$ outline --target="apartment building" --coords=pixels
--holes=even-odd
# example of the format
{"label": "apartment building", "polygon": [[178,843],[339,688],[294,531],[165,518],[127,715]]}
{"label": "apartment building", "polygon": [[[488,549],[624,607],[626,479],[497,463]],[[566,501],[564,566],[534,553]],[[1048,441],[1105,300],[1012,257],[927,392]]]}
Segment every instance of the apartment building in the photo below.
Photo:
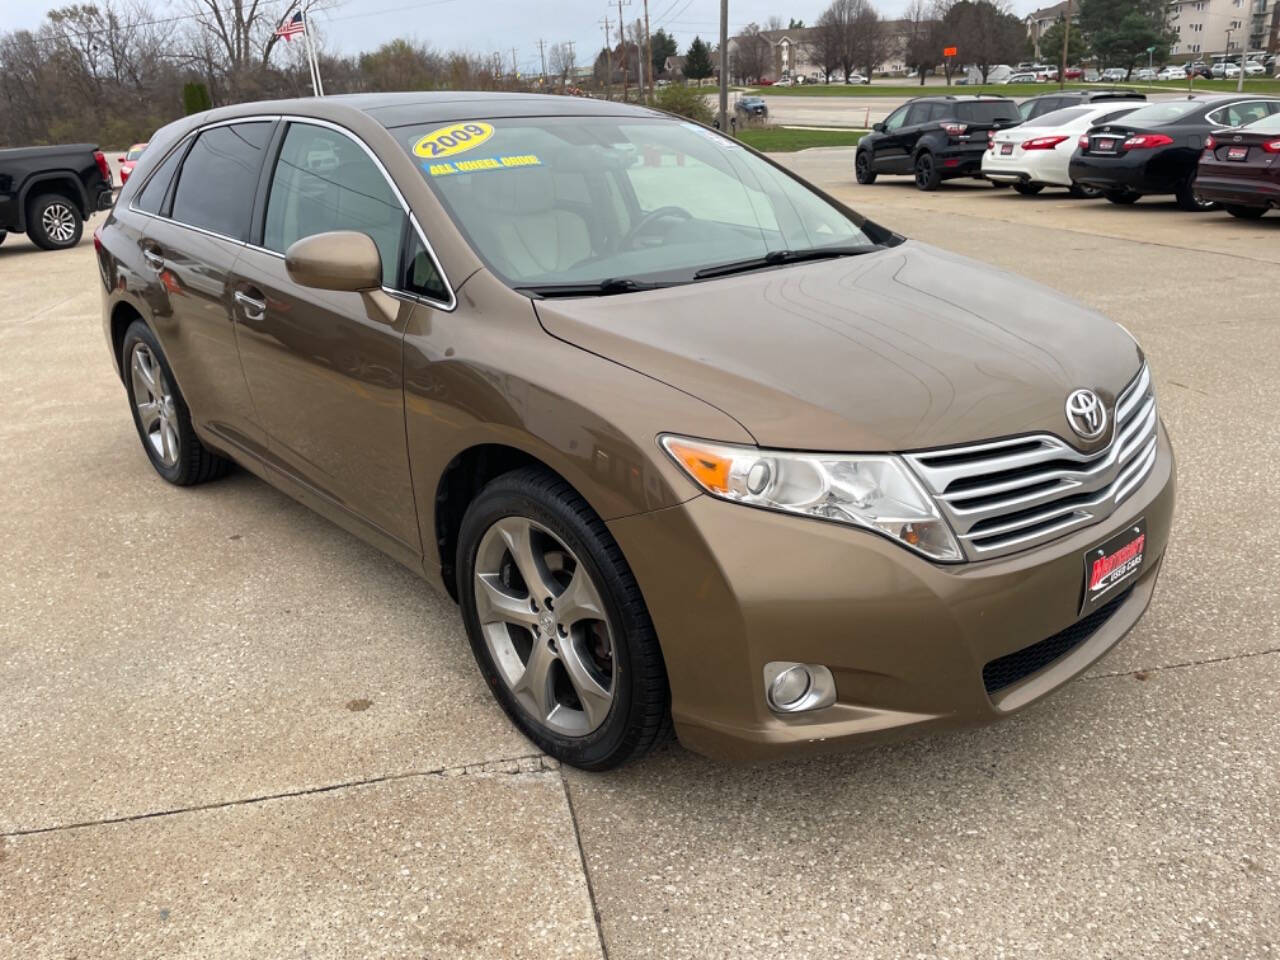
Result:
{"label": "apartment building", "polygon": [[1251,49],[1257,49],[1251,38],[1256,4],[1268,0],[1171,0],[1169,7],[1169,26],[1177,38],[1170,48],[1170,56],[1177,58],[1223,54],[1240,53],[1247,43]]}

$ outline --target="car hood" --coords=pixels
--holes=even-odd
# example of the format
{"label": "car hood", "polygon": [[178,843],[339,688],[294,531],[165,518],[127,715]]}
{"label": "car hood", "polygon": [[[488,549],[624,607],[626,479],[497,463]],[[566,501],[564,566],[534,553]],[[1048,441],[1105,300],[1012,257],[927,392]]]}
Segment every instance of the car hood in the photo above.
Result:
{"label": "car hood", "polygon": [[543,327],[552,335],[662,381],[714,405],[738,420],[763,447],[860,452],[920,449],[1046,430],[1087,451],[1109,441],[1109,433],[1087,445],[1070,430],[1064,413],[1067,394],[1079,387],[1093,388],[1109,407],[1139,369],[1142,353],[1121,327],[1065,296],[1014,275],[920,243],[910,241],[870,254],[760,271],[659,290],[607,297],[536,301]]}

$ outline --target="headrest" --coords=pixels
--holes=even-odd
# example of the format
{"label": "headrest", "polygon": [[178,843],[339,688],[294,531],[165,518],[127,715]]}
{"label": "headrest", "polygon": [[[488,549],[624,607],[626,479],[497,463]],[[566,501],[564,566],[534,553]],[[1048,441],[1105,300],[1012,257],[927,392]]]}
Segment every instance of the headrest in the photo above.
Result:
{"label": "headrest", "polygon": [[551,169],[543,166],[477,172],[469,175],[472,199],[479,206],[495,213],[516,214],[532,214],[552,209],[555,199],[555,187]]}

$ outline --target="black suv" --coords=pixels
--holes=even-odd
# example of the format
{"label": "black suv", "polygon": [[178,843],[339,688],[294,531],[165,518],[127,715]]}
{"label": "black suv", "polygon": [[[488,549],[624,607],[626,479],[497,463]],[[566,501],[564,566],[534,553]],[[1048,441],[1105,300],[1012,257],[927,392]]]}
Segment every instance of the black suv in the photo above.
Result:
{"label": "black suv", "polygon": [[917,98],[901,106],[860,141],[855,156],[855,176],[860,184],[873,184],[879,174],[913,174],[919,190],[935,190],[943,179],[980,176],[982,157],[988,146],[988,136],[995,130],[1018,125],[1021,121],[1017,106],[1012,99],[986,96],[937,96]]}
{"label": "black suv", "polygon": [[1083,91],[1062,91],[1041,95],[1024,100],[1018,106],[1019,114],[1024,122],[1060,109],[1086,104],[1115,100],[1146,101],[1146,95],[1126,88]]}

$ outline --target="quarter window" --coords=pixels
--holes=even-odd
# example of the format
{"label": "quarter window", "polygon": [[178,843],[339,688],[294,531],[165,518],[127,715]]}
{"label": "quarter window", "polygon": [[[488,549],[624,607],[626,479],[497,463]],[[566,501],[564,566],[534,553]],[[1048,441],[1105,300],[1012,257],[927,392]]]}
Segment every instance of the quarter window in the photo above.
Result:
{"label": "quarter window", "polygon": [[328,128],[294,122],[287,131],[274,172],[266,211],[263,246],[283,254],[297,240],[320,233],[342,230],[362,232],[373,239],[381,255],[384,285],[397,287],[400,241],[407,215],[383,174],[363,148],[348,136]]}
{"label": "quarter window", "polygon": [[411,230],[408,235],[410,239],[403,280],[399,286],[404,290],[442,302],[448,300],[448,291],[434,263],[417,235]]}
{"label": "quarter window", "polygon": [[172,204],[171,219],[233,239],[243,241],[248,239],[256,183],[272,125],[270,121],[255,121],[208,128],[200,133],[183,162]]}
{"label": "quarter window", "polygon": [[134,204],[136,208],[145,212],[158,215],[163,214],[162,207],[175,173],[181,163],[189,141],[185,141],[173,150],[164,160],[146,183]]}

